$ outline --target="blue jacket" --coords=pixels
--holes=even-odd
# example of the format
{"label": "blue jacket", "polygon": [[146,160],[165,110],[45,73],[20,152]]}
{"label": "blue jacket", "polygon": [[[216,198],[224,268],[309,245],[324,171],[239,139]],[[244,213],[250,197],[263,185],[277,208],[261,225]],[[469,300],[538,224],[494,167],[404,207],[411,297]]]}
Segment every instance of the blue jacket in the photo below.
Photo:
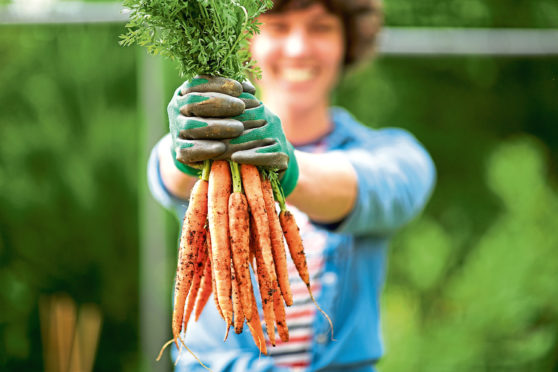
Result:
{"label": "blue jacket", "polygon": [[[412,135],[401,129],[389,128],[378,130],[369,129],[356,121],[349,113],[340,108],[332,108],[331,113],[334,129],[320,142],[325,149],[346,157],[355,168],[358,179],[358,196],[352,211],[342,222],[332,225],[314,225],[328,234],[324,254],[325,264],[321,291],[317,301],[334,322],[335,340],[331,340],[329,325],[323,316],[315,316],[311,371],[374,371],[374,365],[383,354],[379,313],[379,300],[385,276],[387,247],[392,235],[421,211],[431,194],[435,181],[435,169],[431,157]],[[185,341],[198,357],[214,371],[244,372],[249,371],[288,371],[288,369],[275,366],[272,359],[260,354],[247,328],[240,336],[231,332],[227,341],[223,343],[224,325],[210,299],[198,322],[190,322]],[[149,184],[154,197],[165,207],[174,209],[181,220],[187,206],[186,201],[175,198],[164,188],[158,170],[157,152],[155,148],[149,162]],[[181,357],[177,371],[205,371],[186,351]],[[313,151],[314,144],[298,148],[303,151]]]}

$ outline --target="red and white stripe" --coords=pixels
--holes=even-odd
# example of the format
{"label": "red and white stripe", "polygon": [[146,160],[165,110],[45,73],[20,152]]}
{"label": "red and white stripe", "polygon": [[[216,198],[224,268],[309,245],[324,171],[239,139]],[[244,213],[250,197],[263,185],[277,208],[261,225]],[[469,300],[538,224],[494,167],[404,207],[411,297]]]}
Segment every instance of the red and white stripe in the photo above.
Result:
{"label": "red and white stripe", "polygon": [[[306,286],[299,277],[296,268],[288,254],[288,267],[291,289],[293,297],[293,305],[286,308],[286,320],[290,337],[289,341],[284,343],[277,339],[275,348],[271,346],[268,340],[268,351],[275,361],[276,365],[289,367],[296,371],[305,371],[311,362],[312,356],[311,352],[313,340],[313,325],[317,309],[311,300]],[[316,299],[320,295],[321,289],[321,277],[324,265],[323,254],[326,244],[327,233],[316,229],[309,221],[307,216],[290,205],[289,209],[293,213],[300,229],[306,253],[312,291]]]}

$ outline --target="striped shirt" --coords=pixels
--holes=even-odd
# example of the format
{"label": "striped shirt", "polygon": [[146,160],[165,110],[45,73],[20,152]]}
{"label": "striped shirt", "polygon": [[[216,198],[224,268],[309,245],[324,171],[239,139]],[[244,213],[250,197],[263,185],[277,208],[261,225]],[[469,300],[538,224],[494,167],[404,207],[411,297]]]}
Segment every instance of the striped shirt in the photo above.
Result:
{"label": "striped shirt", "polygon": [[[292,259],[287,255],[288,272],[293,299],[293,305],[286,308],[286,321],[289,331],[289,341],[284,343],[278,339],[274,348],[267,339],[269,355],[273,358],[276,365],[291,368],[295,371],[305,371],[311,363],[311,351],[313,339],[313,325],[317,309],[310,297],[306,286],[299,276]],[[300,230],[305,249],[310,277],[311,288],[314,296],[317,299],[321,291],[321,277],[323,273],[324,262],[322,253],[326,245],[327,233],[314,227],[310,222],[305,214],[299,211],[293,206],[289,204],[289,209],[294,215]]]}
{"label": "striped shirt", "polygon": [[[215,372],[260,372],[274,370],[277,364],[294,366],[287,370],[303,369],[307,371],[329,369],[373,372],[375,363],[383,354],[379,316],[379,295],[384,283],[388,244],[392,234],[422,210],[433,189],[436,173],[431,157],[412,135],[402,129],[390,128],[375,130],[365,128],[342,108],[332,108],[331,116],[335,126],[324,142],[328,151],[339,152],[352,164],[358,177],[358,193],[354,208],[340,226],[314,226],[327,236],[326,256],[320,271],[320,263],[310,251],[309,245],[315,243],[311,233],[303,232],[312,265],[314,292],[321,292],[318,300],[323,308],[330,313],[335,305],[336,330],[343,329],[336,336],[336,342],[321,343],[327,324],[321,315],[314,312],[314,317],[303,322],[304,314],[288,320],[292,342],[305,343],[311,349],[285,350],[285,353],[296,351],[288,358],[277,355],[281,346],[268,349],[275,351],[275,357],[262,356],[250,333],[230,334],[227,342],[222,342],[223,324],[215,307],[208,306],[198,321],[190,324],[186,341],[195,353]],[[165,188],[158,168],[160,147],[152,151],[149,163],[149,186],[154,196],[161,204],[174,211],[181,220],[188,203],[175,197]],[[206,372],[193,356],[184,352],[178,362],[178,350],[173,346],[173,357],[177,363],[176,372]],[[295,292],[303,292],[297,280],[293,279]],[[168,146],[170,142],[166,139],[156,146]],[[302,151],[311,152],[315,149],[297,148]],[[302,227],[304,219],[298,219]],[[308,342],[309,336],[316,342]],[[342,290],[349,285],[351,290]]]}

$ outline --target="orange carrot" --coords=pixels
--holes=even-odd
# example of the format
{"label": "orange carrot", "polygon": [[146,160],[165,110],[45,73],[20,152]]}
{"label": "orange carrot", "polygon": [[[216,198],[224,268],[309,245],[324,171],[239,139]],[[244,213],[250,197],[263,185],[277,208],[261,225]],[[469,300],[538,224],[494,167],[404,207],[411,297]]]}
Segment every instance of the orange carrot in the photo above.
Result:
{"label": "orange carrot", "polygon": [[251,296],[252,316],[251,320],[246,322],[251,332],[256,345],[259,349],[262,354],[267,354],[267,349],[262,327],[261,322],[259,317],[257,305],[251,282],[249,282],[249,287]]}
{"label": "orange carrot", "polygon": [[189,293],[186,306],[186,312],[184,318],[184,324],[183,328],[186,333],[187,325],[194,307],[200,286],[201,281],[207,262],[207,243],[201,246],[200,252],[199,250],[196,264],[194,278]]}
{"label": "orange carrot", "polygon": [[240,299],[245,318],[250,321],[251,317],[250,294],[248,290],[248,282],[251,281],[249,265],[250,247],[250,234],[248,205],[245,197],[242,193],[241,181],[237,162],[230,162],[234,191],[229,198],[229,222],[230,238],[233,264],[240,292]]}
{"label": "orange carrot", "polygon": [[227,332],[232,323],[231,278],[231,255],[229,237],[228,204],[229,196],[231,192],[231,175],[229,169],[228,161],[214,161],[211,167],[211,172],[209,176],[208,203],[208,214],[209,230],[211,237],[213,260],[213,277],[215,278],[217,299],[227,325]]}
{"label": "orange carrot", "polygon": [[277,286],[277,283],[275,283],[276,290],[273,295],[273,302],[275,318],[276,323],[278,332],[280,337],[283,342],[287,342],[289,339],[289,333],[286,321],[286,316],[285,309],[283,305],[283,301],[280,293]]}
{"label": "orange carrot", "polygon": [[266,209],[269,221],[272,253],[279,286],[282,295],[286,305],[291,306],[293,302],[288,275],[286,253],[283,238],[283,234],[277,212],[276,211],[275,202],[271,183],[269,179],[262,176],[262,190]]}
{"label": "orange carrot", "polygon": [[196,260],[196,256],[205,239],[206,231],[204,227],[208,209],[208,182],[201,179],[196,182],[192,190],[189,205],[184,218],[181,237],[176,278],[175,290],[174,294],[175,298],[172,326],[173,332],[173,338],[178,348],[178,341],[182,328],[185,302],[191,285]]}
{"label": "orange carrot", "polygon": [[279,218],[283,233],[289,249],[291,257],[300,276],[304,283],[309,286],[310,281],[306,258],[299,230],[293,215],[289,210],[280,211]]}
{"label": "orange carrot", "polygon": [[326,318],[330,324],[332,335],[332,341],[333,339],[333,325],[331,320],[327,314],[323,311],[316,301],[311,290],[309,273],[301,237],[295,218],[290,211],[283,209],[279,215],[279,217],[283,232],[292,258],[300,277],[306,285],[312,300],[318,309]]}
{"label": "orange carrot", "polygon": [[212,252],[211,235],[207,233],[207,245],[208,255],[210,259],[210,265],[212,269],[211,279],[212,279],[211,283],[212,289],[212,291],[216,307],[223,320],[225,320],[224,316],[218,301],[217,294],[216,285],[216,281],[213,268],[214,267],[213,250]]}
{"label": "orange carrot", "polygon": [[[264,265],[263,253],[259,245],[259,241],[254,238],[255,244],[254,243],[258,282],[262,304],[262,309],[269,339],[272,345],[275,346],[275,318],[273,306],[274,304],[273,300],[274,290],[273,282],[270,279]],[[255,223],[252,219],[251,224],[251,232],[254,237],[257,234],[255,230]]]}
{"label": "orange carrot", "polygon": [[255,229],[259,247],[262,250],[264,269],[267,273],[271,281],[277,281],[271,249],[271,243],[269,227],[269,221],[265,206],[259,172],[255,166],[246,164],[240,164],[240,171],[245,192],[251,212],[255,222]]}
{"label": "orange carrot", "polygon": [[204,271],[195,307],[195,321],[198,321],[199,317],[201,314],[212,292],[212,282],[211,267],[211,263],[208,251],[208,255],[206,258],[205,270]]}
{"label": "orange carrot", "polygon": [[232,275],[231,279],[232,285],[232,297],[234,320],[234,328],[236,333],[238,334],[242,333],[245,316],[244,315],[243,308],[241,302],[240,296],[239,285],[236,273],[233,266],[231,269]]}

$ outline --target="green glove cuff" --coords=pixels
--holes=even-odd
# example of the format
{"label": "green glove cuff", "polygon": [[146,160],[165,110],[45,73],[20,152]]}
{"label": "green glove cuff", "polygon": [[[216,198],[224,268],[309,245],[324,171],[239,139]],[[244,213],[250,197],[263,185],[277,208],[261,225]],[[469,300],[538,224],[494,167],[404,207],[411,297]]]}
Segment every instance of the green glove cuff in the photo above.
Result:
{"label": "green glove cuff", "polygon": [[288,149],[289,160],[288,167],[280,180],[280,184],[283,190],[284,196],[286,197],[291,194],[295,187],[298,181],[299,174],[299,170],[298,165],[294,152],[294,147],[289,143],[287,143]]}
{"label": "green glove cuff", "polygon": [[178,169],[184,173],[195,177],[200,177],[201,175],[202,170],[197,168],[191,167],[181,162],[176,159],[176,151],[171,146],[171,152],[174,163],[177,169]]}

